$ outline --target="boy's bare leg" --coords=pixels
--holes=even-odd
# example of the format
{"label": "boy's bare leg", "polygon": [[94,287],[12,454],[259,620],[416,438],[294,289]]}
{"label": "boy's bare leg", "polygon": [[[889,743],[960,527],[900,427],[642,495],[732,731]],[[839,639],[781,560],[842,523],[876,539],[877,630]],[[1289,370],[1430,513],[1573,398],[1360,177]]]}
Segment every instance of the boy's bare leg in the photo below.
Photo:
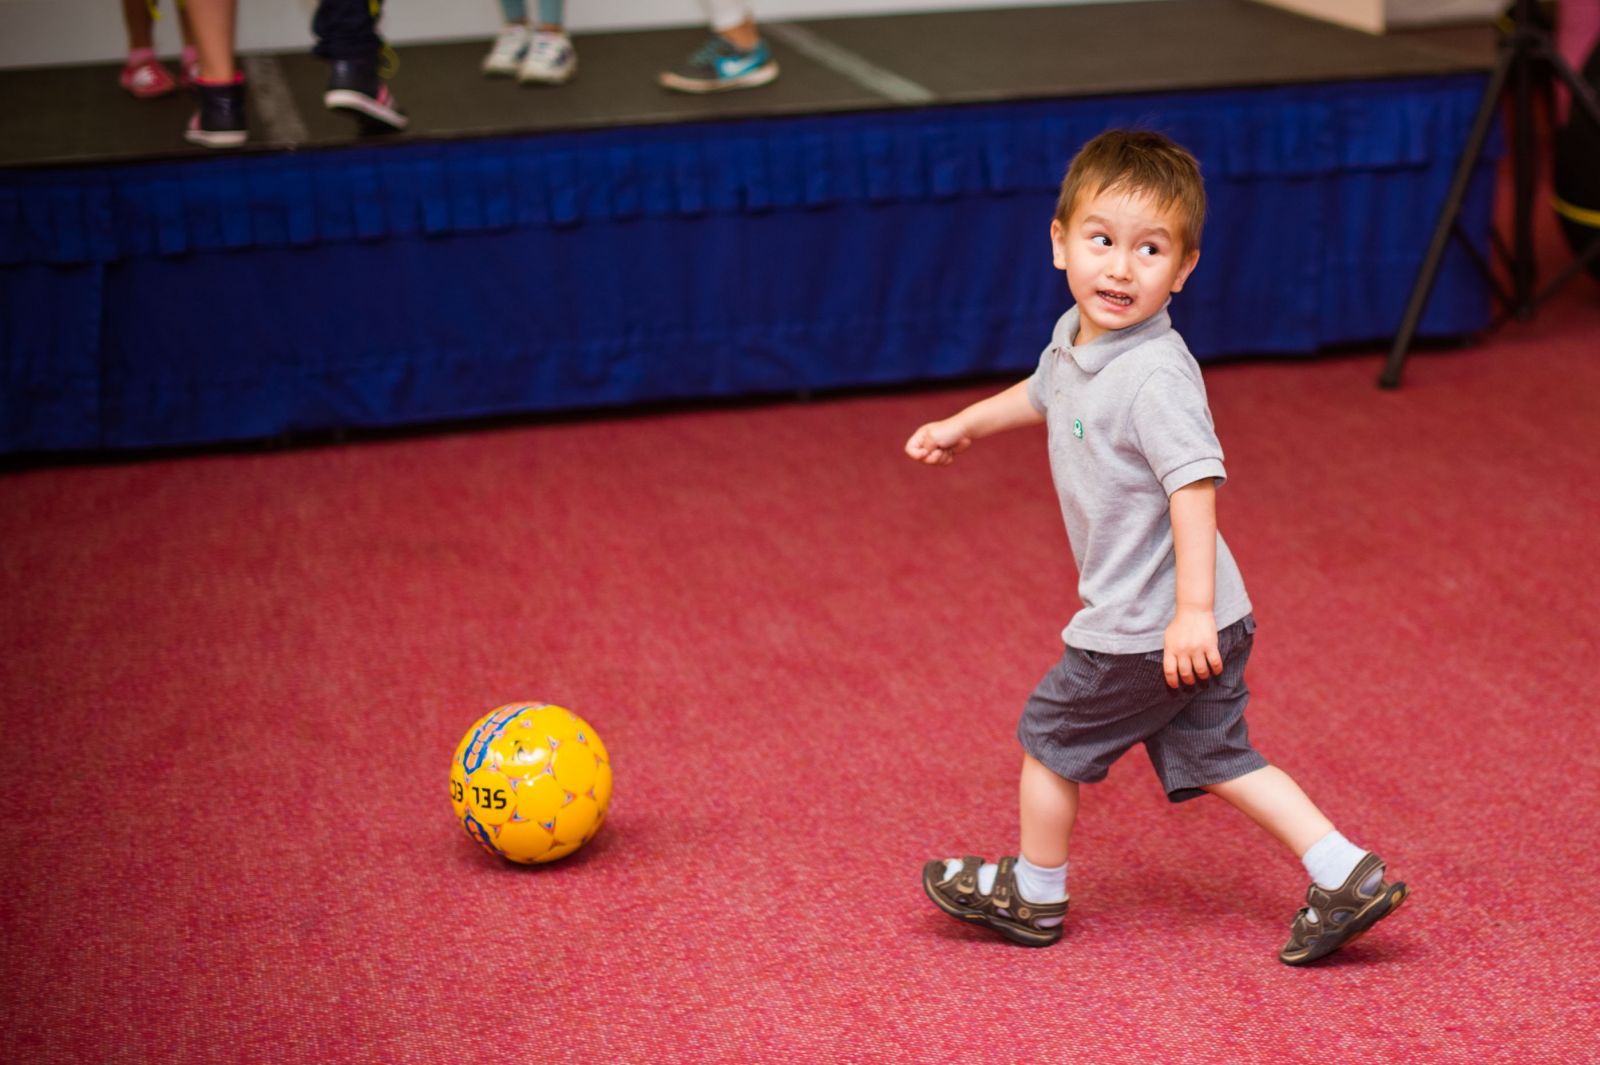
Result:
{"label": "boy's bare leg", "polygon": [[1044,867],[1062,866],[1067,862],[1070,837],[1079,806],[1079,783],[1062,778],[1030,755],[1025,754],[1019,789],[1021,852],[1034,865]]}
{"label": "boy's bare leg", "polygon": [[1267,766],[1226,782],[1208,786],[1203,789],[1223,799],[1248,816],[1287,847],[1298,857],[1303,858],[1311,846],[1335,830],[1333,825],[1289,775],[1274,766]]}

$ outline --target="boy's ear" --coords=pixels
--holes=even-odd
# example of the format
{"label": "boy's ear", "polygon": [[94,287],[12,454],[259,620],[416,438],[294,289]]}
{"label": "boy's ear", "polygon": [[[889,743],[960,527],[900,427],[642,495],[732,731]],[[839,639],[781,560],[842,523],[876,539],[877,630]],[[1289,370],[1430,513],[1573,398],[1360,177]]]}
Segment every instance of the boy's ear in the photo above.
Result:
{"label": "boy's ear", "polygon": [[1067,267],[1066,250],[1066,231],[1059,219],[1053,219],[1050,228],[1050,236],[1053,253],[1053,263],[1056,269],[1065,271]]}
{"label": "boy's ear", "polygon": [[1197,265],[1200,255],[1199,249],[1193,249],[1186,254],[1172,285],[1171,292],[1176,293],[1181,291],[1185,282]]}

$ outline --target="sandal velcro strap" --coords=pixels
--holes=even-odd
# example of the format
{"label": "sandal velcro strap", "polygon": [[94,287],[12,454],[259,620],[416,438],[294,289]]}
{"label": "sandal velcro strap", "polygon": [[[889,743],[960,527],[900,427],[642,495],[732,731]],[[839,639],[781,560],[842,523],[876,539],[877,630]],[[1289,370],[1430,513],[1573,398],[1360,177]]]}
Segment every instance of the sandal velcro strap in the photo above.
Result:
{"label": "sandal velcro strap", "polygon": [[979,896],[978,874],[983,862],[982,857],[972,856],[964,856],[961,860],[962,864],[960,869],[950,882],[954,891],[960,895],[975,899]]}

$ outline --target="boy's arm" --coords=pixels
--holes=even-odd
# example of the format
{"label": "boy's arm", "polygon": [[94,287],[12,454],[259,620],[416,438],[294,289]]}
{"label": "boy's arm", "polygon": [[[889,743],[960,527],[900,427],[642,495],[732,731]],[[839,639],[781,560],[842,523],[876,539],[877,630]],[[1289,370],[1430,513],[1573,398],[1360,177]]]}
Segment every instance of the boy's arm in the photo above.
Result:
{"label": "boy's arm", "polygon": [[1045,417],[1034,408],[1028,396],[1029,379],[1025,379],[1001,392],[971,405],[950,418],[926,424],[916,430],[905,445],[906,453],[915,460],[932,465],[943,465],[953,461],[954,456],[969,447],[975,440],[1013,428],[1041,423]]}
{"label": "boy's arm", "polygon": [[1166,681],[1173,689],[1221,674],[1223,664],[1219,653],[1214,611],[1217,530],[1215,481],[1207,478],[1182,487],[1173,493],[1169,501],[1176,567],[1176,613],[1164,636],[1163,662]]}

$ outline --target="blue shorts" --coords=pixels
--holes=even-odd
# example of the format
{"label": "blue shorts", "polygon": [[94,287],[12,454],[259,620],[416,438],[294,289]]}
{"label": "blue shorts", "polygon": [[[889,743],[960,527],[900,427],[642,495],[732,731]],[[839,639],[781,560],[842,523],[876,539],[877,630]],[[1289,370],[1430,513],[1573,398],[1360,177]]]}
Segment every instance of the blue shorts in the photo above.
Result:
{"label": "blue shorts", "polygon": [[1161,651],[1120,655],[1066,648],[1063,655],[1029,697],[1018,727],[1018,739],[1029,754],[1061,777],[1086,784],[1104,779],[1111,765],[1136,743],[1143,742],[1169,800],[1176,803],[1204,795],[1203,787],[1231,780],[1269,764],[1250,744],[1243,714],[1249,698],[1244,676],[1257,624],[1248,616],[1218,632],[1219,649],[1224,665],[1222,675],[1191,688],[1170,689],[1165,682]]}

